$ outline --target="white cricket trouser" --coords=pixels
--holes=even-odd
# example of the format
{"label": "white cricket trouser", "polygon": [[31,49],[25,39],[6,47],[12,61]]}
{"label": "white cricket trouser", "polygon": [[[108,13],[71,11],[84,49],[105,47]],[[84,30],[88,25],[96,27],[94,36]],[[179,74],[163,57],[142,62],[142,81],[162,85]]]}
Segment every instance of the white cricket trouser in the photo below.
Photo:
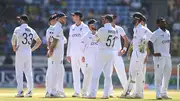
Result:
{"label": "white cricket trouser", "polygon": [[111,77],[113,66],[115,55],[113,51],[109,50],[102,50],[100,49],[97,53],[97,58],[95,62],[96,65],[94,69],[93,67],[92,81],[90,85],[91,86],[90,89],[90,93],[89,95],[93,97],[96,97],[97,92],[99,83],[99,79],[102,72],[104,73],[105,80],[104,81],[104,96],[109,96],[110,87],[112,83],[112,79]]}
{"label": "white cricket trouser", "polygon": [[154,68],[155,78],[155,82],[156,94],[167,95],[167,91],[170,77],[171,77],[171,72],[172,68],[171,57],[168,57],[162,56],[160,57],[153,57],[154,63]]}
{"label": "white cricket trouser", "polygon": [[[116,55],[115,58],[114,66],[117,73],[119,79],[124,90],[125,86],[126,88],[127,80],[127,76],[125,70],[124,62],[121,56]],[[111,83],[111,86],[110,95],[113,95],[113,86]],[[116,52],[117,54],[119,53],[117,52]]]}
{"label": "white cricket trouser", "polygon": [[27,81],[27,85],[28,91],[32,91],[33,87],[33,81],[32,66],[32,57],[31,53],[29,54],[22,53],[19,51],[16,52],[15,61],[15,69],[17,84],[17,88],[18,92],[24,91],[23,90],[23,74],[24,72]]}
{"label": "white cricket trouser", "polygon": [[51,58],[48,58],[48,67],[46,73],[46,92],[50,93],[51,91],[50,92],[51,85],[50,87],[51,81],[51,76],[53,72],[52,71],[52,62]]}
{"label": "white cricket trouser", "polygon": [[144,61],[146,54],[147,53],[140,53],[140,52],[135,50],[135,51],[132,52],[132,54],[130,62],[129,73],[129,77],[127,85],[124,91],[124,94],[131,91],[133,89],[133,85],[136,83],[135,87],[136,89],[135,91],[137,95],[142,96],[143,98],[143,93],[142,89],[138,89],[141,87],[143,87],[144,83],[143,85],[144,73],[143,74],[144,70]]}
{"label": "white cricket trouser", "polygon": [[[53,74],[49,75],[52,76],[49,78],[51,78],[50,82],[51,80],[50,84],[51,88],[50,86],[50,92],[51,94],[55,94],[58,92],[56,91],[63,92],[64,92],[63,84],[64,78],[64,71],[65,73],[63,63],[63,59],[59,58],[55,59],[56,58],[52,59],[51,57],[52,61],[52,62],[51,66],[52,64],[51,72]],[[58,87],[57,89],[57,85],[59,85]]]}
{"label": "white cricket trouser", "polygon": [[96,52],[91,51],[89,54],[85,55],[85,65],[82,69],[84,75],[83,84],[82,92],[86,94],[89,94],[90,89],[90,85],[92,78],[92,71],[95,65],[93,64],[95,64],[96,56]]}
{"label": "white cricket trouser", "polygon": [[75,56],[71,56],[71,63],[73,75],[73,84],[75,93],[81,94],[80,93],[81,89],[80,74],[80,69],[81,67],[81,70],[84,65],[81,60],[82,56],[77,56],[79,55]]}
{"label": "white cricket trouser", "polygon": [[[142,98],[144,95],[143,96],[144,92],[144,89],[146,76],[146,64],[144,64],[143,73],[143,83],[142,81],[143,86],[138,86],[137,84],[139,83],[135,83],[134,87],[134,91],[133,95],[136,95],[137,94],[136,90],[139,89],[142,91],[142,96],[143,94]],[[137,87],[139,88],[136,88]]]}

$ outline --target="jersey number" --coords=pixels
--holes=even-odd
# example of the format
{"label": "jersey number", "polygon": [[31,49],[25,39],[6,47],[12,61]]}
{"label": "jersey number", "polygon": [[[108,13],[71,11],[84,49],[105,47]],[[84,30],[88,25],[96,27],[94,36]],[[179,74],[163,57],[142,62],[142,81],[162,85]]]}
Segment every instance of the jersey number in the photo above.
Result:
{"label": "jersey number", "polygon": [[106,46],[111,47],[113,47],[115,42],[115,37],[114,37],[111,35],[109,35],[107,39]]}
{"label": "jersey number", "polygon": [[22,42],[23,44],[27,44],[31,45],[31,44],[33,40],[33,34],[32,33],[28,34],[27,33],[23,33],[24,40]]}

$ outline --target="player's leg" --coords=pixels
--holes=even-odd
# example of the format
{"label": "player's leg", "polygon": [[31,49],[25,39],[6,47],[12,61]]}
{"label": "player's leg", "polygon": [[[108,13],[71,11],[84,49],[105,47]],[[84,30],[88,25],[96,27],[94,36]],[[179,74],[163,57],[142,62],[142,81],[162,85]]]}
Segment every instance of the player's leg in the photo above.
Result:
{"label": "player's leg", "polygon": [[57,86],[56,88],[57,81],[57,77],[58,73],[57,68],[60,68],[56,66],[59,66],[57,64],[59,63],[55,60],[52,60],[52,64],[51,62],[52,66],[51,70],[52,74],[50,76],[50,91],[51,97],[55,97],[57,93]]}
{"label": "player's leg", "polygon": [[32,58],[30,55],[29,59],[28,57],[25,63],[24,71],[27,82],[27,85],[28,91],[26,95],[26,96],[31,97],[32,96],[31,93],[32,95],[33,85],[33,79],[32,66]]}
{"label": "player's leg", "polygon": [[23,93],[23,74],[24,62],[22,58],[21,60],[21,57],[16,54],[15,59],[15,70],[17,85],[17,92],[18,92],[16,96],[19,97],[23,97],[24,96]]}
{"label": "player's leg", "polygon": [[163,58],[161,57],[154,57],[154,67],[155,79],[155,83],[156,97],[157,99],[161,99],[161,90],[163,75],[163,69],[165,65],[165,62]]}
{"label": "player's leg", "polygon": [[161,94],[163,98],[165,98],[169,99],[170,97],[169,98],[167,93],[169,81],[171,76],[172,66],[171,58],[169,57],[164,57],[166,61],[165,62],[165,66],[163,72],[163,78],[162,85]]}
{"label": "player's leg", "polygon": [[119,79],[123,88],[124,89],[127,83],[127,76],[125,70],[124,62],[122,58],[123,57],[117,56],[116,55],[115,62],[115,69],[117,73]]}
{"label": "player's leg", "polygon": [[64,69],[63,63],[64,62],[60,61],[57,66],[57,73],[58,71],[57,75],[57,79],[56,77],[57,83],[56,85],[57,89],[57,95],[60,97],[66,97],[64,93],[64,74],[65,70]]}
{"label": "player's leg", "polygon": [[[113,90],[113,85],[112,81],[110,85],[109,96],[111,98],[113,98],[114,91]],[[115,65],[113,65],[111,73],[111,76],[113,74],[114,66]],[[114,64],[114,63],[113,62],[113,64]],[[104,71],[103,72],[104,74]]]}
{"label": "player's leg", "polygon": [[110,97],[109,96],[109,94],[112,82],[112,78],[111,78],[113,66],[114,59],[113,58],[108,61],[107,62],[104,68],[104,73],[103,71],[105,79],[104,80],[104,93],[103,97],[106,98]]}
{"label": "player's leg", "polygon": [[81,84],[80,79],[80,63],[79,58],[81,57],[77,56],[72,56],[71,59],[71,63],[73,75],[73,80],[74,92],[73,97],[79,97],[80,92],[81,88],[81,86],[80,82]]}
{"label": "player's leg", "polygon": [[92,70],[93,60],[88,58],[93,58],[89,56],[90,57],[85,57],[85,60],[86,58],[84,65],[86,65],[81,68],[81,69],[83,73],[84,76],[83,81],[82,93],[82,97],[87,97],[90,86],[91,81],[92,77]]}
{"label": "player's leg", "polygon": [[51,58],[48,58],[48,66],[46,74],[46,97],[50,97],[50,90],[51,78],[52,70],[51,72],[52,67],[52,63]]}
{"label": "player's leg", "polygon": [[98,51],[97,57],[95,63],[96,64],[94,68],[92,70],[92,80],[90,84],[90,89],[89,98],[96,98],[96,96],[99,84],[99,79],[105,65],[105,62],[107,61],[104,61],[103,56],[103,54],[99,52]]}

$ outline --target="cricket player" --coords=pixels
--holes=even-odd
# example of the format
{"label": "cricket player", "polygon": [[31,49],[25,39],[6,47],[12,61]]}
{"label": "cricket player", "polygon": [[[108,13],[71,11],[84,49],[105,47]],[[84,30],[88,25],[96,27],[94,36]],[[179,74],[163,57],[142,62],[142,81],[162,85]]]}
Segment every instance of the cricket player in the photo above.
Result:
{"label": "cricket player", "polygon": [[86,67],[84,68],[83,73],[84,71],[83,75],[84,74],[83,86],[82,93],[83,91],[82,97],[85,98],[87,97],[89,92],[91,80],[92,78],[92,70],[95,66],[95,63],[98,43],[94,40],[92,39],[96,33],[97,31],[97,21],[94,19],[90,19],[88,22],[88,26],[90,30],[88,33],[83,36],[81,42],[82,48],[81,48],[83,53],[82,58],[82,62],[84,62]]}
{"label": "cricket player", "polygon": [[81,88],[80,75],[80,68],[85,68],[85,66],[82,62],[81,60],[82,56],[81,46],[80,43],[81,45],[81,40],[82,36],[84,36],[88,31],[89,33],[89,29],[87,25],[82,22],[82,20],[83,16],[81,12],[77,11],[73,13],[72,14],[72,18],[75,23],[76,24],[73,24],[70,28],[68,43],[67,52],[67,61],[71,63],[73,75],[73,79],[74,93],[72,96],[73,97],[79,97],[80,95]]}
{"label": "cricket player", "polygon": [[[20,26],[15,28],[12,38],[11,43],[12,41],[12,47],[14,52],[16,53],[15,58],[15,69],[17,84],[17,88],[18,92],[16,96],[17,97],[24,97],[23,86],[23,74],[24,72],[27,81],[27,85],[28,91],[26,95],[26,97],[32,97],[33,83],[32,65],[32,52],[36,50],[41,44],[42,43],[41,40],[35,31],[35,30],[28,26],[27,21],[28,23],[28,16],[24,14],[22,15],[17,17],[19,22]],[[36,41],[35,45],[31,48],[31,45],[33,41],[34,40]]]}
{"label": "cricket player", "polygon": [[[136,85],[139,83],[136,82],[134,86],[134,90],[133,95],[134,97],[137,93],[136,92],[137,89],[141,89],[143,95],[144,91],[145,80],[146,74],[146,67],[148,59],[149,54],[150,52],[148,46],[146,50],[147,50],[147,53],[144,61],[143,74],[143,83],[142,81],[143,85],[144,86],[140,86]],[[145,27],[147,27],[146,21],[147,19],[143,14],[141,24]],[[139,88],[136,88],[137,87]]]}
{"label": "cricket player", "polygon": [[125,89],[125,90],[121,96],[122,97],[130,96],[129,95],[129,94],[132,89],[134,84],[136,84],[136,87],[134,88],[138,88],[134,91],[137,93],[135,95],[133,94],[134,95],[129,97],[133,98],[137,98],[142,99],[144,96],[141,88],[140,90],[139,87],[143,87],[144,83],[143,84],[144,74],[143,72],[144,68],[144,61],[146,57],[147,53],[147,44],[150,39],[152,35],[152,33],[148,28],[143,26],[141,23],[142,19],[143,19],[143,15],[141,13],[137,12],[133,15],[133,23],[135,26],[133,30],[134,32],[132,44],[133,46],[132,56],[131,57],[129,71],[129,76],[128,83]]}
{"label": "cricket player", "polygon": [[111,23],[112,23],[113,19],[111,15],[106,15],[105,18],[105,22],[104,27],[101,27],[98,31],[93,38],[94,40],[98,41],[98,47],[97,58],[95,64],[97,65],[93,69],[92,81],[90,85],[90,93],[88,97],[88,98],[93,99],[97,98],[96,97],[96,94],[98,89],[99,81],[100,76],[103,71],[105,79],[104,82],[104,94],[102,98],[103,99],[108,99],[109,97],[110,85],[111,87],[112,81],[111,77],[113,65],[115,57],[114,47],[115,43],[116,31],[113,27]]}
{"label": "cricket player", "polygon": [[[65,97],[63,85],[64,77],[64,72],[65,72],[63,64],[64,50],[64,36],[62,26],[64,24],[66,24],[66,15],[63,13],[61,13],[56,15],[57,19],[57,21],[55,25],[54,26],[54,30],[52,36],[52,41],[49,48],[47,55],[51,58],[52,64],[51,62],[52,69],[51,69],[53,73],[50,76],[51,79],[50,90],[51,97],[59,97],[63,98]],[[61,82],[59,82],[61,86],[60,87],[59,91],[57,93],[57,86],[58,80],[61,80]]]}
{"label": "cricket player", "polygon": [[[129,43],[128,41],[128,37],[127,37],[125,32],[122,27],[121,27],[117,25],[116,24],[116,17],[115,15],[111,15],[113,16],[113,20],[112,25],[116,30],[116,36],[115,40],[116,39],[115,43],[116,55],[114,65],[116,71],[119,79],[121,82],[123,88],[125,88],[125,87],[127,83],[127,78],[125,70],[124,62],[122,58],[122,55],[125,54],[126,50],[127,52],[128,43]],[[111,97],[113,97],[113,85],[111,85],[110,96]],[[121,37],[122,37],[124,41],[124,45],[122,46],[124,46],[122,49],[121,42]],[[118,51],[121,50],[120,52]]]}
{"label": "cricket player", "polygon": [[162,17],[156,21],[160,20],[159,21],[159,28],[155,31],[154,31],[152,36],[151,38],[151,42],[149,42],[149,45],[152,53],[154,57],[153,56],[154,63],[154,67],[155,81],[156,95],[156,99],[161,100],[162,98],[165,99],[172,99],[172,98],[168,96],[167,91],[169,82],[171,75],[172,65],[171,61],[170,48],[170,33],[167,29],[167,24],[166,20]]}

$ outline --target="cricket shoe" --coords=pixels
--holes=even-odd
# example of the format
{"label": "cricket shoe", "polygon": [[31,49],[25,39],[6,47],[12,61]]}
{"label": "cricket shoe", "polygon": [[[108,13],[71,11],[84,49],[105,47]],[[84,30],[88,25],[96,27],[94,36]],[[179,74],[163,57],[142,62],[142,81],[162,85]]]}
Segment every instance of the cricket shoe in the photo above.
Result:
{"label": "cricket shoe", "polygon": [[109,98],[114,98],[114,96],[113,95],[109,95]]}
{"label": "cricket shoe", "polygon": [[51,94],[47,92],[46,93],[45,98],[50,98],[51,96]]}
{"label": "cricket shoe", "polygon": [[18,92],[18,94],[14,97],[24,97],[24,93],[25,92],[22,91]]}
{"label": "cricket shoe", "polygon": [[162,98],[163,99],[173,99],[167,95],[163,95]]}
{"label": "cricket shoe", "polygon": [[75,93],[71,96],[74,97],[80,97],[80,94],[79,93]]}
{"label": "cricket shoe", "polygon": [[61,92],[57,92],[57,94],[56,95],[60,98],[65,98],[66,97],[65,93]]}
{"label": "cricket shoe", "polygon": [[117,97],[119,98],[126,98],[126,97],[131,95],[128,93],[124,94],[120,94],[122,95]]}
{"label": "cricket shoe", "polygon": [[90,99],[96,99],[96,97],[91,95],[89,95],[85,98]]}
{"label": "cricket shoe", "polygon": [[32,91],[29,91],[26,95],[26,97],[32,97]]}
{"label": "cricket shoe", "polygon": [[101,99],[109,99],[109,97],[108,96],[105,96],[101,97]]}
{"label": "cricket shoe", "polygon": [[85,93],[82,93],[82,98],[87,98],[89,96]]}
{"label": "cricket shoe", "polygon": [[132,98],[133,99],[143,99],[143,97],[139,95],[135,94],[137,95],[133,95]]}
{"label": "cricket shoe", "polygon": [[162,100],[162,96],[161,95],[157,95],[156,98],[158,100]]}

